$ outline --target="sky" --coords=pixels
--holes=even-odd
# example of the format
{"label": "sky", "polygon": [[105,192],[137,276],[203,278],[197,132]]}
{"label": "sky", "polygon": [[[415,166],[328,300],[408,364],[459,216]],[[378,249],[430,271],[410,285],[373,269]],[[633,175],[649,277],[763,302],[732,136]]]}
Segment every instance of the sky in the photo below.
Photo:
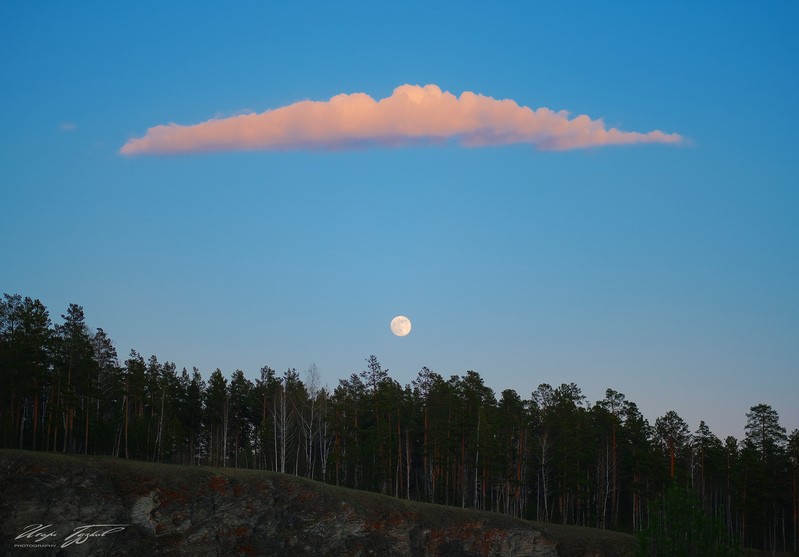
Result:
{"label": "sky", "polygon": [[[780,0],[766,3],[736,2],[465,2],[123,3],[3,2],[0,11],[0,291],[41,299],[57,323],[71,302],[83,306],[90,328],[104,328],[124,361],[131,350],[210,375],[215,368],[257,379],[261,366],[304,372],[314,365],[329,388],[364,368],[371,354],[404,386],[425,366],[447,378],[474,369],[497,394],[512,388],[525,399],[540,384],[576,383],[591,404],[612,387],[637,404],[650,422],[674,409],[694,431],[703,419],[716,435],[743,437],[747,411],[758,402],[773,406],[788,432],[799,427],[799,162],[796,150],[799,119],[799,3]],[[388,323],[400,313],[413,321],[410,335],[394,337]]]}

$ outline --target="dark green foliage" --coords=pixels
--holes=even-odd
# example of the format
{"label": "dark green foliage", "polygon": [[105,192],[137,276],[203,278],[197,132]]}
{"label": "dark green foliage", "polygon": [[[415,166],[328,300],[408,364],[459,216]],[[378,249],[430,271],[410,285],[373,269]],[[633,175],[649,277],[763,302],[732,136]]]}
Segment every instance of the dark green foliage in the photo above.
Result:
{"label": "dark green foliage", "polygon": [[0,415],[0,434],[4,447],[42,448],[44,444],[44,433],[39,425],[44,412],[42,401],[43,392],[52,382],[51,378],[55,337],[47,310],[40,301],[18,295],[5,294],[0,304],[0,403],[4,412]]}
{"label": "dark green foliage", "polygon": [[409,385],[401,386],[372,354],[363,370],[339,381],[332,391],[319,385],[315,365],[302,375],[290,367],[281,376],[266,365],[254,382],[238,369],[229,376],[217,368],[205,380],[198,369],[177,371],[174,364],[132,352],[120,366],[114,345],[102,328],[90,335],[81,306],[70,305],[60,324],[52,325],[46,308],[37,300],[6,294],[0,302],[0,447],[108,455],[149,461],[271,470],[412,500],[501,512],[521,518],[642,533],[642,552],[647,555],[726,555],[728,541],[738,539],[742,547],[796,552],[799,527],[799,432],[787,436],[776,412],[766,404],[754,405],[747,414],[746,439],[727,438],[723,443],[702,421],[695,432],[672,410],[650,425],[634,403],[613,388],[591,406],[575,383],[541,384],[525,399],[513,390],[503,390],[498,398],[476,370],[446,378],[425,367]]}
{"label": "dark green foliage", "polygon": [[639,533],[638,538],[639,545],[637,555],[641,557],[730,557],[742,554],[736,544],[727,534],[720,520],[710,517],[702,507],[701,501],[692,490],[672,484],[665,491],[663,498],[653,505],[651,525]]}

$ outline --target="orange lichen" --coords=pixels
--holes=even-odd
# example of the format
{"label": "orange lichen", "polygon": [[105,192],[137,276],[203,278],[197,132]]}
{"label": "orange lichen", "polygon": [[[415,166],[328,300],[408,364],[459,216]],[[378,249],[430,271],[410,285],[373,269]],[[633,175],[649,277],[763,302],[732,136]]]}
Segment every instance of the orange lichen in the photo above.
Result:
{"label": "orange lichen", "polygon": [[222,476],[215,476],[211,478],[209,483],[209,487],[214,491],[221,494],[227,492],[228,479]]}
{"label": "orange lichen", "polygon": [[236,548],[236,553],[240,555],[256,555],[260,553],[250,544],[245,545],[241,545]]}

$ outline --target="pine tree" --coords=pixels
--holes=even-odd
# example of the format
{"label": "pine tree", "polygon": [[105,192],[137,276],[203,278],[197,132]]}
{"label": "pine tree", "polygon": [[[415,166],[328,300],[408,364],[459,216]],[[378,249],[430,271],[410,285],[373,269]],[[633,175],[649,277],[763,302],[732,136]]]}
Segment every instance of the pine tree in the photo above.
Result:
{"label": "pine tree", "polygon": [[672,481],[675,479],[676,471],[676,460],[683,455],[683,451],[690,438],[690,430],[684,420],[675,411],[669,411],[663,416],[656,419],[655,426],[655,431],[663,449],[668,454],[669,460],[669,476]]}
{"label": "pine tree", "polygon": [[124,381],[119,364],[117,352],[111,340],[102,328],[98,328],[91,340],[95,361],[98,367],[97,390],[97,396],[94,420],[97,425],[96,429],[97,451],[112,455],[119,456],[119,441],[123,425],[123,413]]}
{"label": "pine tree", "polygon": [[70,303],[67,313],[62,316],[64,323],[56,327],[58,338],[56,362],[57,373],[63,383],[58,392],[59,403],[63,424],[63,452],[75,452],[80,445],[83,449],[86,454],[89,448],[90,419],[92,402],[97,396],[98,365],[94,358],[94,352],[89,331],[86,325],[83,307]]}
{"label": "pine tree", "polygon": [[[609,388],[606,389],[605,398],[597,403],[610,415],[611,434],[610,445],[610,461],[608,464],[610,468],[609,497],[611,505],[611,509],[610,520],[614,527],[618,526],[618,516],[619,498],[620,496],[618,482],[619,473],[618,450],[618,431],[620,427],[622,414],[627,401],[625,395]],[[602,524],[604,527],[604,519]]]}
{"label": "pine tree", "polygon": [[785,428],[780,425],[778,413],[769,405],[761,403],[751,407],[750,412],[746,413],[747,421],[745,428],[744,454],[743,465],[746,476],[744,510],[749,528],[749,542],[763,549],[772,551],[777,549],[778,531],[782,522],[782,512],[780,502],[783,490],[779,480],[782,471],[786,466],[784,451],[787,439]]}
{"label": "pine tree", "polygon": [[247,467],[252,454],[252,442],[254,435],[254,430],[252,416],[253,405],[252,395],[254,387],[251,381],[246,378],[241,370],[235,370],[229,385],[230,429],[232,437],[234,461],[233,466],[239,468],[239,456],[244,459],[243,465]]}
{"label": "pine tree", "polygon": [[745,426],[746,441],[751,443],[757,450],[761,458],[766,460],[782,449],[787,440],[785,428],[780,425],[778,413],[769,405],[761,403],[751,407],[750,412],[746,413],[747,422]]}
{"label": "pine tree", "polygon": [[208,455],[211,465],[227,467],[228,447],[229,403],[228,382],[218,367],[210,376],[205,394],[205,422],[206,436],[208,440]]}
{"label": "pine tree", "polygon": [[2,426],[0,437],[4,446],[13,446],[36,449],[39,444],[41,426],[46,417],[43,407],[48,403],[48,387],[51,380],[52,355],[54,334],[47,309],[40,301],[18,295],[5,294],[0,303],[0,422]]}
{"label": "pine tree", "polygon": [[274,422],[275,417],[274,406],[277,391],[281,388],[279,380],[276,376],[275,370],[268,366],[263,366],[260,371],[260,378],[256,381],[253,392],[254,405],[253,414],[253,426],[256,432],[257,448],[261,463],[260,468],[277,470],[276,459],[273,449],[276,445],[274,435],[275,431]]}
{"label": "pine tree", "polygon": [[799,552],[799,429],[794,429],[788,438],[787,449],[787,454],[790,472],[791,500],[792,550],[795,554]]}

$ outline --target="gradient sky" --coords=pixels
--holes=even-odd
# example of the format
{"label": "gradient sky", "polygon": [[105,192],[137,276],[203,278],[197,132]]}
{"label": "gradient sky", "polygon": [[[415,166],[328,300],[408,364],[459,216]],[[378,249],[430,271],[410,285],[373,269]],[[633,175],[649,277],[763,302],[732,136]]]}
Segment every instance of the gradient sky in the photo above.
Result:
{"label": "gradient sky", "polygon": [[[425,365],[445,377],[475,369],[497,393],[511,387],[526,399],[539,383],[576,383],[592,403],[610,386],[636,402],[651,422],[673,408],[694,430],[703,419],[717,435],[742,437],[746,411],[761,401],[775,407],[788,431],[799,427],[799,161],[799,46],[797,2],[525,2],[488,4],[461,2],[219,3],[3,2],[0,8],[0,291],[42,299],[57,323],[70,302],[84,306],[90,328],[104,327],[124,361],[131,349],[210,374],[217,366],[228,376],[238,368],[255,380],[261,366],[302,371],[315,364],[328,387],[364,368],[371,353],[404,385]],[[120,154],[125,145],[160,125],[188,126],[361,92],[377,102],[405,85],[433,85],[459,98],[465,91],[525,107],[585,115],[604,129],[678,134],[683,141],[552,150],[534,142],[474,146],[460,135],[422,141],[372,136],[310,147],[303,135],[278,149],[206,148],[181,154]],[[388,322],[399,313],[413,320],[413,332],[403,339],[391,335]]]}

